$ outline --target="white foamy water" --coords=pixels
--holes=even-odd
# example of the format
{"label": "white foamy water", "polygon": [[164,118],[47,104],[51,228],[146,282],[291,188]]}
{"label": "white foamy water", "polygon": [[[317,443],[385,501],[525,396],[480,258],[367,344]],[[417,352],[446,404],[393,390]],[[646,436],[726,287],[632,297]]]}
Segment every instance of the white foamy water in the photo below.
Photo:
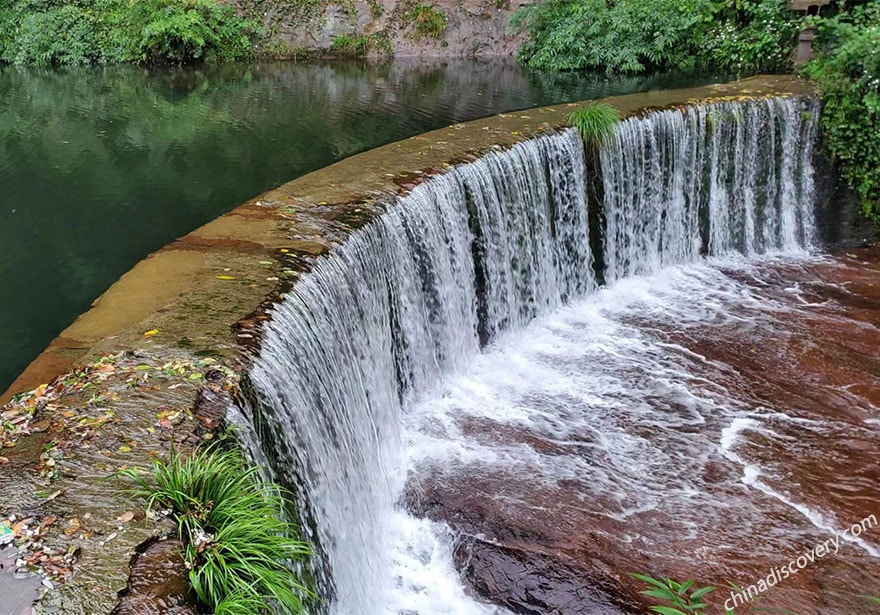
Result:
{"label": "white foamy water", "polygon": [[[723,103],[655,114],[624,122],[601,156],[605,203],[588,205],[582,143],[573,131],[539,138],[459,167],[422,185],[324,259],[292,289],[266,327],[261,353],[251,372],[253,407],[243,408],[278,479],[298,489],[301,520],[318,553],[310,567],[333,615],[466,615],[504,612],[468,594],[453,565],[454,537],[444,525],[413,517],[402,509],[404,492],[418,493],[421,481],[489,480],[502,490],[491,496],[523,508],[564,494],[575,517],[581,501],[595,514],[621,523],[654,511],[704,501],[705,515],[674,518],[681,537],[694,536],[723,506],[696,476],[718,448],[726,422],[751,412],[713,378],[724,366],[631,324],[630,319],[652,319],[682,327],[766,319],[778,307],[700,260],[704,254],[727,258],[772,253],[806,253],[812,224],[812,150],[815,104],[801,99],[774,99],[749,103]],[[605,228],[588,227],[588,207],[604,209]],[[562,452],[549,454],[516,434],[533,436]],[[597,289],[595,270],[612,286]]]}
{"label": "white foamy water", "polygon": [[[540,508],[555,497],[580,500],[587,515],[621,521],[636,515],[664,516],[674,527],[669,532],[681,539],[720,532],[729,540],[748,542],[768,528],[767,516],[774,508],[761,497],[737,490],[736,481],[775,499],[804,517],[805,523],[786,527],[792,539],[770,540],[763,535],[754,552],[778,556],[802,539],[821,540],[840,532],[857,519],[834,520],[833,513],[800,503],[768,485],[761,477],[774,471],[739,454],[742,443],[773,439],[785,446],[785,437],[769,426],[784,420],[817,434],[831,431],[827,422],[790,416],[778,409],[759,406],[723,385],[749,385],[733,367],[712,361],[669,340],[666,333],[694,326],[733,327],[742,331],[780,328],[804,305],[783,303],[758,293],[711,264],[672,267],[656,275],[630,278],[536,321],[523,330],[504,335],[471,364],[467,372],[447,380],[431,397],[414,407],[406,416],[409,457],[414,473],[452,484],[485,478],[489,482],[512,476],[529,477],[518,494],[521,508]],[[705,470],[720,455],[742,469],[739,478],[733,470],[720,485],[705,482]],[[725,263],[725,270],[749,275],[756,263],[742,261]],[[848,540],[875,558],[878,548],[871,541],[853,537]],[[737,507],[737,527],[729,525],[729,508],[734,500]],[[649,548],[651,537],[631,535]],[[549,454],[539,449],[548,444],[560,446]],[[656,544],[659,554],[669,549],[667,544]],[[789,484],[789,491],[799,492],[798,484]],[[474,418],[487,421],[474,428]]]}

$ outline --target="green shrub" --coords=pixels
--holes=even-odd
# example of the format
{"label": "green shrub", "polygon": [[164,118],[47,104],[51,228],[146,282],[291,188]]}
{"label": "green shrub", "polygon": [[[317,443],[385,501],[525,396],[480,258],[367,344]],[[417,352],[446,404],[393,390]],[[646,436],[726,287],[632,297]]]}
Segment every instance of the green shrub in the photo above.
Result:
{"label": "green shrub", "polygon": [[833,18],[818,20],[817,55],[805,68],[803,72],[817,82],[823,104],[821,120],[823,140],[838,164],[841,175],[860,195],[863,211],[870,216],[880,220],[880,3],[872,2],[841,13]]}
{"label": "green shrub", "polygon": [[134,481],[137,487],[129,491],[132,496],[147,499],[147,509],[169,509],[178,525],[180,538],[185,544],[184,557],[188,567],[190,583],[199,599],[205,606],[227,615],[265,613],[270,601],[283,613],[296,614],[304,611],[303,602],[312,594],[291,570],[290,563],[308,556],[310,552],[308,545],[298,539],[298,528],[284,520],[284,500],[280,488],[262,482],[258,476],[259,468],[249,467],[239,451],[216,446],[197,450],[187,458],[174,452],[167,462],[155,460],[149,478],[130,470],[120,475]]}
{"label": "green shrub", "polygon": [[331,49],[342,55],[351,56],[361,56],[365,55],[369,47],[369,39],[365,36],[353,36],[339,35],[332,40]]}
{"label": "green shrub", "polygon": [[614,107],[606,103],[590,103],[574,111],[567,116],[568,123],[576,128],[587,146],[597,150],[613,133],[620,120],[619,111]]}
{"label": "green shrub", "polygon": [[542,3],[522,9],[513,15],[513,25],[517,28],[528,28],[530,37],[519,51],[519,59],[530,67],[555,70],[591,69],[612,72],[641,72],[650,67],[661,66],[684,67],[693,63],[692,33],[710,9],[710,0],[566,0],[547,0]]}
{"label": "green shrub", "polygon": [[705,23],[707,29],[700,37],[701,64],[739,72],[777,71],[790,68],[793,50],[801,27],[801,21],[796,13],[789,8],[789,0],[741,0],[735,3],[727,2],[715,4],[710,20]]}
{"label": "green shrub", "polygon": [[512,24],[515,29],[528,29],[529,37],[519,51],[519,60],[532,68],[556,70],[590,69],[611,72],[637,73],[650,68],[665,69],[687,69],[712,66],[731,70],[774,70],[786,65],[798,28],[798,18],[788,9],[786,0],[547,0],[542,3],[527,7],[514,14]]}
{"label": "green shrub", "polygon": [[227,61],[250,57],[251,43],[248,33],[249,25],[236,17],[233,6],[218,4],[216,0],[189,0],[185,3],[178,0],[138,0],[132,3],[130,10],[131,21],[139,35],[135,40],[138,59],[149,62],[168,62],[183,63],[197,60],[216,61]]}
{"label": "green shrub", "polygon": [[237,17],[232,6],[220,4],[214,0],[0,0],[0,60],[12,63],[68,65],[133,61],[152,63],[237,60],[251,56],[251,37],[257,27]]}
{"label": "green shrub", "polygon": [[432,38],[436,39],[440,37],[445,29],[447,21],[445,15],[439,10],[427,5],[421,4],[417,4],[412,10],[409,15],[410,19],[414,24],[416,39],[427,38]]}
{"label": "green shrub", "polygon": [[[629,575],[643,582],[647,585],[649,589],[639,592],[644,595],[668,603],[663,605],[650,606],[648,610],[663,615],[704,615],[709,605],[705,600],[707,596],[716,590],[715,586],[696,587],[693,580],[680,583],[668,577],[661,580],[647,575],[632,573]],[[765,597],[760,595],[753,597],[749,594],[749,599],[742,612],[747,613],[755,612],[772,613],[780,615],[797,615],[797,613],[783,608],[761,607],[755,605]],[[746,595],[745,591],[735,583],[728,581],[727,585],[738,594]],[[860,597],[876,605],[880,605],[880,598],[866,595]],[[724,615],[736,615],[732,608],[724,607]]]}
{"label": "green shrub", "polygon": [[369,35],[342,35],[335,37],[331,45],[331,49],[336,56],[359,58],[366,56],[368,52],[372,50],[388,58],[393,55],[390,39],[388,33],[384,31],[380,31]]}

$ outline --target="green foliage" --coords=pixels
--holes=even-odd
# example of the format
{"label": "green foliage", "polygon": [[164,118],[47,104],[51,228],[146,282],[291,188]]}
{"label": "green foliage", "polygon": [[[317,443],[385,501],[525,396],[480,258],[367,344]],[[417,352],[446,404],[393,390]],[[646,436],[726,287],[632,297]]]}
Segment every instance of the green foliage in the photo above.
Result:
{"label": "green foliage", "polygon": [[521,9],[514,15],[513,24],[515,28],[528,28],[531,36],[519,51],[519,59],[529,67],[556,70],[595,69],[610,72],[640,72],[652,66],[684,67],[692,62],[690,35],[710,8],[710,0],[568,0],[547,0],[543,3]]}
{"label": "green foliage", "polygon": [[370,50],[374,50],[387,57],[392,55],[390,40],[386,32],[380,31],[367,36],[366,35],[354,36],[342,35],[335,37],[331,45],[331,49],[336,55],[344,57],[356,58],[365,56]]}
{"label": "green foliage", "polygon": [[[639,593],[668,603],[668,605],[660,605],[650,606],[648,610],[664,615],[704,615],[709,605],[704,599],[717,589],[713,586],[695,588],[693,579],[682,583],[677,582],[670,578],[659,580],[647,575],[631,573],[631,576],[647,584],[650,588]],[[745,612],[759,612],[778,615],[799,615],[785,608],[755,607],[755,603],[763,599],[763,595],[752,598],[744,607]],[[738,594],[745,594],[744,590],[733,582],[727,581],[728,586]],[[725,615],[735,615],[734,609],[725,607],[724,611]]]}
{"label": "green foliage", "polygon": [[842,12],[833,18],[818,20],[817,55],[804,69],[805,74],[817,82],[823,103],[821,122],[823,138],[827,147],[838,162],[841,175],[858,193],[865,213],[876,219],[880,218],[880,3],[875,1]]}
{"label": "green foliage", "polygon": [[415,30],[415,39],[428,38],[438,39],[446,28],[447,21],[445,15],[439,10],[424,4],[418,4],[412,10],[409,15],[410,20],[413,22]]}
{"label": "green foliage", "polygon": [[577,129],[585,143],[590,147],[596,149],[604,143],[613,133],[620,120],[619,110],[608,103],[590,103],[570,113],[566,118],[570,125]]}
{"label": "green foliage", "polygon": [[667,602],[670,606],[665,605],[651,606],[649,610],[664,615],[701,615],[709,605],[702,599],[717,588],[710,586],[699,588],[694,588],[694,581],[690,580],[683,583],[679,583],[669,578],[659,580],[649,576],[634,573],[630,575],[648,584],[650,588],[639,593]]}
{"label": "green foliage", "polygon": [[698,35],[700,46],[698,50],[701,64],[742,72],[775,71],[789,69],[791,62],[791,56],[800,28],[800,19],[789,7],[789,0],[741,0],[734,2],[714,3],[710,21],[703,22],[706,30]]}
{"label": "green foliage", "polygon": [[221,5],[215,0],[136,0],[128,9],[133,31],[138,32],[135,42],[138,59],[149,62],[166,62],[183,63],[197,60],[216,61],[229,61],[249,57],[251,52],[250,25],[237,18],[232,5]]}
{"label": "green foliage", "polygon": [[642,72],[649,68],[668,69],[690,69],[698,66],[737,70],[775,70],[786,66],[798,29],[797,17],[788,9],[787,0],[547,0],[516,12],[512,21],[513,28],[529,30],[529,38],[519,51],[520,61],[534,68],[557,70],[573,70],[584,69],[631,73]]}
{"label": "green foliage", "polygon": [[369,39],[365,36],[351,36],[341,35],[334,38],[330,48],[342,55],[349,56],[361,56],[365,55],[369,47]]}
{"label": "green foliage", "polygon": [[251,36],[255,29],[254,25],[237,17],[232,6],[219,4],[216,0],[6,0],[0,4],[0,61],[19,64],[37,64],[74,65],[117,62],[180,63],[199,61],[221,61],[242,59],[251,56]]}
{"label": "green foliage", "polygon": [[136,487],[128,492],[133,496],[146,499],[148,509],[169,509],[178,524],[180,538],[185,544],[185,560],[190,571],[189,578],[194,591],[204,605],[227,615],[267,613],[268,603],[274,603],[281,613],[295,614],[304,612],[303,601],[312,594],[290,569],[290,563],[310,555],[309,545],[298,539],[298,528],[283,520],[284,498],[279,487],[262,482],[258,476],[259,468],[249,467],[238,449],[226,449],[215,446],[196,451],[187,458],[175,452],[167,462],[153,460],[152,475],[147,478],[133,471],[122,472],[122,476],[135,482]]}

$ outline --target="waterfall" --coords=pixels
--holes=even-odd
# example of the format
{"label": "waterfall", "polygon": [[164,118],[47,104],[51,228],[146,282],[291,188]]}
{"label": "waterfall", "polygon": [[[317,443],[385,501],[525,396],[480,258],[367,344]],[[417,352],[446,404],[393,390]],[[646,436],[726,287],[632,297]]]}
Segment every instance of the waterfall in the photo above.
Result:
{"label": "waterfall", "polygon": [[[391,595],[410,582],[394,572],[396,554],[388,544],[400,519],[400,500],[407,474],[407,437],[401,418],[418,398],[434,391],[444,377],[461,369],[503,331],[516,328],[596,289],[590,233],[604,235],[605,280],[609,281],[709,255],[799,249],[810,245],[812,173],[810,163],[816,108],[804,99],[773,99],[745,103],[727,102],[660,112],[624,121],[600,154],[604,202],[588,205],[603,208],[607,227],[589,229],[586,166],[582,142],[573,130],[539,137],[459,166],[420,185],[325,258],[288,293],[265,328],[261,352],[250,372],[250,404],[241,411],[253,424],[277,479],[296,488],[303,525],[318,551],[312,570],[333,614],[344,615],[385,614]],[[445,609],[438,600],[427,611],[404,605],[402,611],[422,614],[488,612],[458,604]],[[420,585],[411,592],[430,592],[432,588]]]}
{"label": "waterfall", "polygon": [[693,261],[702,254],[717,256],[735,253],[746,255],[811,247],[813,240],[813,174],[812,161],[818,104],[806,99],[769,98],[747,102],[725,102],[661,111],[624,122],[600,154],[607,223],[604,245],[607,281],[653,271],[666,265]]}

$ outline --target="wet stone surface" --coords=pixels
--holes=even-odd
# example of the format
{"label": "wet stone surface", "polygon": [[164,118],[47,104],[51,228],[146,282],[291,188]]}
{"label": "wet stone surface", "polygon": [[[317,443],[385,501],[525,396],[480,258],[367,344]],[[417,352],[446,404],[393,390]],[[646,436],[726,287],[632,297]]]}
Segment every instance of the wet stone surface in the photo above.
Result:
{"label": "wet stone surface", "polygon": [[[581,587],[606,587],[609,595],[643,605],[623,612],[639,612],[650,604],[637,594],[645,586],[628,576],[632,571],[724,587],[727,580],[748,586],[871,515],[880,516],[880,276],[880,249],[851,249],[839,255],[672,269],[659,276],[630,280],[547,323],[532,324],[522,347],[503,343],[448,389],[421,429],[434,442],[407,494],[410,511],[448,524],[461,535],[456,564],[477,593],[518,613],[592,613],[567,606],[581,599]],[[867,615],[877,611],[862,595],[880,595],[880,527],[875,526],[807,565],[764,594],[758,606],[806,615]],[[731,592],[720,589],[710,602],[717,613]],[[448,448],[452,456],[438,463],[433,456]]]}
{"label": "wet stone surface", "polygon": [[183,544],[177,540],[169,539],[151,542],[140,552],[133,557],[128,585],[122,594],[113,615],[195,615],[197,610],[189,594],[188,572],[182,556]]}
{"label": "wet stone surface", "polygon": [[608,582],[595,576],[592,571],[575,561],[557,557],[531,548],[512,548],[475,539],[461,541],[454,554],[455,562],[465,579],[478,594],[516,614],[533,615],[580,613],[595,615],[622,615],[636,613],[641,609],[635,602],[624,600],[615,587],[603,587]]}
{"label": "wet stone surface", "polygon": [[45,589],[42,585],[39,575],[24,571],[17,563],[19,553],[16,546],[0,546],[0,615],[30,615],[32,611],[32,605]]}
{"label": "wet stone surface", "polygon": [[[48,591],[39,603],[43,613],[109,613],[117,601],[117,592],[126,587],[131,553],[152,536],[169,532],[169,528],[145,516],[142,502],[129,500],[122,490],[131,486],[113,475],[123,469],[148,467],[152,457],[164,457],[173,446],[182,451],[214,436],[236,383],[235,371],[215,358],[191,356],[159,348],[101,356],[43,386],[19,396],[0,410],[6,427],[3,433],[0,522],[9,529],[18,559],[32,575],[16,592],[32,601],[31,584]],[[141,572],[132,579],[125,608],[127,613],[192,613],[183,599],[186,574],[173,555],[172,542],[154,543],[149,555],[134,562]],[[6,583],[7,575],[0,570],[0,584]],[[150,330],[143,334],[147,339],[157,334]]]}

